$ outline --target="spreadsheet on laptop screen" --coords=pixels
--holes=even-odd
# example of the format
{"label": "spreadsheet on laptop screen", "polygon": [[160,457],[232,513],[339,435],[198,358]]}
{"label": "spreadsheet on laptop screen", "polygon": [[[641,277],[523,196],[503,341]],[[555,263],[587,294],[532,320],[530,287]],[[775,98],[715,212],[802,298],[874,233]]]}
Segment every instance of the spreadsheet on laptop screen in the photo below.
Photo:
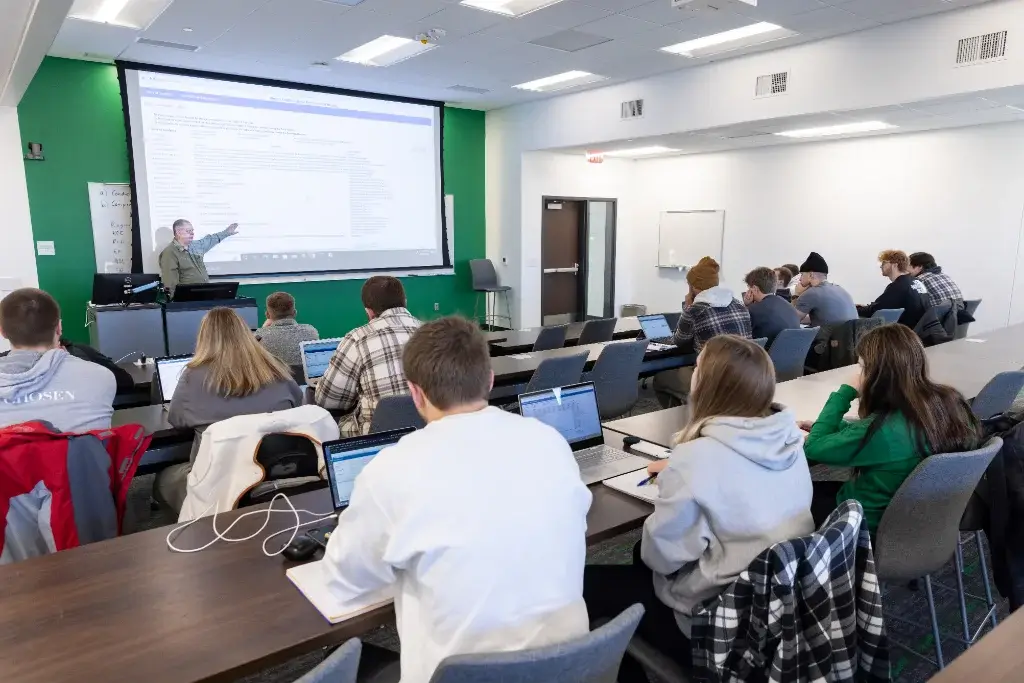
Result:
{"label": "spreadsheet on laptop screen", "polygon": [[601,436],[602,432],[595,390],[592,385],[558,389],[526,395],[520,397],[521,410],[523,417],[533,417],[558,430],[569,443],[573,443]]}
{"label": "spreadsheet on laptop screen", "polygon": [[642,316],[638,318],[639,323],[647,339],[659,339],[669,337],[673,335],[673,331],[668,324],[667,321],[663,315],[656,315],[652,316]]}
{"label": "spreadsheet on laptop screen", "polygon": [[310,379],[322,377],[325,373],[331,359],[339,344],[339,340],[311,343],[303,345],[303,351],[307,376]]}
{"label": "spreadsheet on laptop screen", "polygon": [[352,450],[348,450],[338,447],[328,449],[327,455],[328,465],[331,469],[331,485],[335,508],[340,508],[348,505],[352,495],[355,479],[365,466],[385,447],[391,444],[377,444]]}

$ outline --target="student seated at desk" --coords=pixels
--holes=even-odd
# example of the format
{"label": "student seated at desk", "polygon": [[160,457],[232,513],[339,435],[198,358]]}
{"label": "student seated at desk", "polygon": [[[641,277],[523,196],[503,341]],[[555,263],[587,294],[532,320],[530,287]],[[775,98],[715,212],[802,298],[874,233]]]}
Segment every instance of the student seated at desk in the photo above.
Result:
{"label": "student seated at desk", "polygon": [[904,309],[897,322],[913,329],[918,323],[930,305],[928,290],[924,283],[911,275],[909,258],[904,252],[896,250],[887,250],[880,253],[878,257],[882,276],[890,280],[882,294],[872,303],[866,306],[858,306],[858,311],[861,317],[870,318],[879,310],[888,309]]}
{"label": "student seated at desk", "polygon": [[[181,374],[168,410],[168,423],[177,428],[201,428],[231,417],[284,410],[302,405],[302,393],[287,367],[260,345],[250,331],[248,325],[232,308],[218,307],[205,314],[199,329],[195,354]],[[187,476],[191,469],[191,463],[168,466],[158,474],[154,489],[154,497],[179,512],[186,493]]]}
{"label": "student seated at desk", "polygon": [[23,288],[8,294],[0,303],[0,332],[11,343],[12,351],[0,359],[0,427],[36,420],[48,422],[60,431],[75,433],[110,428],[117,382],[111,371],[98,364],[77,358],[60,346],[61,325],[59,305],[49,294],[39,289]]}
{"label": "student seated at desk", "polygon": [[324,375],[317,384],[314,402],[325,409],[344,413],[338,424],[342,437],[368,433],[373,412],[381,398],[408,393],[402,368],[402,349],[421,323],[406,308],[406,296],[401,281],[391,276],[373,276],[364,283],[361,293],[362,304],[369,319],[368,323],[349,332],[339,344]]}
{"label": "student seated at desk", "polygon": [[582,579],[586,550],[586,517],[591,501],[568,443],[557,431],[543,423],[487,406],[493,379],[488,346],[475,323],[450,316],[423,324],[404,348],[403,360],[412,398],[428,425],[379,453],[359,474],[351,499],[327,545],[324,565],[331,590],[345,602],[354,603],[393,587],[401,647],[401,683],[427,683],[440,662],[450,655],[541,647],[578,637],[590,630],[582,594]]}
{"label": "student seated at desk", "polygon": [[745,282],[748,288],[742,297],[751,318],[752,338],[767,338],[768,348],[782,330],[800,328],[800,315],[790,303],[776,294],[778,287],[778,281],[773,270],[765,267],[755,269],[746,275]]}
{"label": "student seated at desk", "polygon": [[857,319],[858,311],[850,294],[840,286],[828,281],[828,264],[818,252],[811,252],[807,259],[799,268],[800,273],[792,304],[801,315],[803,321],[814,327],[818,327]]}
{"label": "student seated at desk", "polygon": [[[861,363],[859,376],[852,386],[844,385],[831,395],[816,421],[800,423],[809,432],[804,447],[807,459],[813,462],[856,468],[856,476],[848,482],[815,482],[813,511],[816,523],[821,523],[842,500],[857,499],[863,507],[869,528],[874,533],[889,502],[906,478],[922,459],[931,454],[974,450],[982,443],[979,425],[964,397],[953,388],[935,383],[929,379],[923,345],[915,333],[905,325],[886,325],[866,333],[856,348]],[[844,417],[859,396],[858,420],[847,422]]]}
{"label": "student seated at desk", "polygon": [[266,298],[266,320],[261,329],[256,332],[256,338],[269,352],[288,366],[300,366],[302,363],[300,351],[300,342],[319,340],[319,332],[311,325],[297,323],[296,316],[295,299],[287,292],[275,292]]}
{"label": "student seated at desk", "polygon": [[[591,619],[611,618],[633,603],[642,602],[646,611],[637,631],[644,640],[684,666],[690,664],[689,626],[693,608],[718,595],[742,573],[758,554],[775,543],[804,535],[814,530],[810,510],[812,491],[809,469],[802,448],[803,436],[791,411],[772,412],[776,373],[767,353],[754,342],[731,336],[718,336],[707,343],[697,360],[690,403],[693,421],[673,439],[675,445],[668,459],[653,463],[647,471],[656,475],[657,497],[653,514],[647,519],[633,565],[587,566],[584,575],[584,596]],[[640,666],[627,657],[620,668],[618,682],[647,681]]]}
{"label": "student seated at desk", "polygon": [[[712,258],[704,257],[688,271],[686,277],[689,289],[672,341],[685,353],[699,353],[706,342],[716,335],[730,334],[751,339],[751,318],[745,306],[733,296],[732,291],[719,285],[719,264]],[[667,409],[674,400],[683,400],[689,393],[693,367],[682,368],[664,371],[655,376],[653,387],[661,405]]]}

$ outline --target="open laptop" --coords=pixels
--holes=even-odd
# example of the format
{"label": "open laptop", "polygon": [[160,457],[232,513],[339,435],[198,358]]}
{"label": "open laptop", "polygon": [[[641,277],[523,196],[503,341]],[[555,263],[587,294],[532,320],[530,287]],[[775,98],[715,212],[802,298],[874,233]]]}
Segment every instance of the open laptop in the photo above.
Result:
{"label": "open laptop", "polygon": [[193,359],[193,354],[155,358],[155,378],[158,384],[159,400],[166,405],[171,401],[182,373],[187,365]]}
{"label": "open laptop", "polygon": [[593,383],[580,383],[559,388],[522,394],[518,397],[521,416],[533,417],[558,430],[571,446],[583,480],[587,485],[630,472],[646,468],[652,460],[604,445],[595,387]]}
{"label": "open laptop", "polygon": [[300,353],[306,386],[315,387],[319,380],[325,373],[330,361],[342,338],[331,338],[319,340],[300,342]]}
{"label": "open laptop", "polygon": [[[326,442],[322,445],[325,466],[335,512],[339,513],[349,506],[356,478],[362,470],[381,450],[396,443],[404,436],[416,430],[412,427]],[[330,533],[337,524],[337,517],[332,517],[323,524],[306,532],[313,539],[325,545]]]}
{"label": "open laptop", "polygon": [[670,328],[664,314],[653,314],[649,315],[638,316],[638,321],[646,339],[654,343],[666,345],[671,345],[673,342],[674,331]]}

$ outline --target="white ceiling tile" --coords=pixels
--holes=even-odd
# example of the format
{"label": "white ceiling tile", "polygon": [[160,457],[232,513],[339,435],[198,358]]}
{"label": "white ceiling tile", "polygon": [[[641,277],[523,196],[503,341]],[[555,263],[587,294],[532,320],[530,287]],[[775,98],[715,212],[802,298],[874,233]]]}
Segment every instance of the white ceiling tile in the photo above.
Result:
{"label": "white ceiling tile", "polygon": [[[267,4],[268,0],[220,0],[213,2],[206,0],[175,0],[150,26],[144,33],[144,37],[157,40],[203,45],[213,40],[262,6]],[[184,32],[183,28],[191,28],[192,32]]]}
{"label": "white ceiling tile", "polygon": [[414,35],[431,28],[440,28],[445,30],[447,34],[444,40],[449,40],[463,36],[469,35],[496,25],[508,23],[514,20],[496,13],[483,11],[458,4],[449,4],[446,8],[425,18],[407,25],[406,32]]}
{"label": "white ceiling tile", "polygon": [[104,24],[69,18],[63,23],[48,54],[73,58],[79,58],[88,53],[92,55],[113,58],[118,56],[133,43],[139,32],[131,28],[108,24]]}
{"label": "white ceiling tile", "polygon": [[524,42],[549,35],[567,29],[575,29],[583,24],[610,16],[610,12],[583,3],[578,0],[564,0],[556,4],[520,17],[510,19],[499,25],[495,25],[483,31],[485,35]]}
{"label": "white ceiling tile", "polygon": [[604,18],[578,26],[578,30],[588,33],[614,39],[622,38],[651,30],[659,26],[656,24],[619,14],[614,14]]}
{"label": "white ceiling tile", "polygon": [[384,14],[403,22],[415,22],[426,18],[450,6],[443,0],[366,0],[358,6],[379,13]]}
{"label": "white ceiling tile", "polygon": [[686,36],[684,40],[706,36],[730,30],[755,23],[749,18],[724,10],[697,15],[689,20],[672,25],[671,28],[677,29]]}
{"label": "white ceiling tile", "polygon": [[[659,27],[623,38],[620,42],[633,47],[639,47],[651,50],[655,50],[682,42],[689,39],[691,35],[683,32],[674,27]],[[691,61],[678,55],[674,55],[681,68],[692,63]]]}
{"label": "white ceiling tile", "polygon": [[644,4],[619,12],[626,16],[662,25],[672,24],[685,20],[690,17],[691,13],[678,9],[673,8],[668,0],[652,0]]}
{"label": "white ceiling tile", "polygon": [[1000,107],[1000,103],[989,99],[976,97],[953,97],[908,104],[908,108],[936,116],[950,116]]}
{"label": "white ceiling tile", "polygon": [[598,8],[614,12],[620,12],[649,2],[651,0],[583,0],[588,4]]}
{"label": "white ceiling tile", "polygon": [[825,8],[827,5],[821,0],[764,0],[755,7],[742,3],[737,3],[729,9],[735,13],[760,21],[768,21],[785,25],[785,19],[792,16]]}
{"label": "white ceiling tile", "polygon": [[862,16],[884,21],[895,21],[922,15],[923,14],[952,9],[950,5],[942,0],[851,0],[840,5],[843,10]]}
{"label": "white ceiling tile", "polygon": [[824,31],[833,31],[837,33],[860,30],[877,24],[876,20],[856,15],[843,9],[832,7],[820,9],[786,18],[785,27],[803,34],[812,35]]}

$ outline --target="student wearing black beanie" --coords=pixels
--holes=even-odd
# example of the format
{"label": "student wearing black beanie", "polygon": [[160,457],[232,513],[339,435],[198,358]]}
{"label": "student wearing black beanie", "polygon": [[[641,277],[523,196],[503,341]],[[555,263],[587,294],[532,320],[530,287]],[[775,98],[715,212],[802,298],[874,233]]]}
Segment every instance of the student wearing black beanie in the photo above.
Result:
{"label": "student wearing black beanie", "polygon": [[845,289],[828,281],[828,264],[818,252],[811,252],[800,268],[800,279],[793,305],[801,314],[804,322],[816,327],[858,318],[858,312],[851,296]]}

